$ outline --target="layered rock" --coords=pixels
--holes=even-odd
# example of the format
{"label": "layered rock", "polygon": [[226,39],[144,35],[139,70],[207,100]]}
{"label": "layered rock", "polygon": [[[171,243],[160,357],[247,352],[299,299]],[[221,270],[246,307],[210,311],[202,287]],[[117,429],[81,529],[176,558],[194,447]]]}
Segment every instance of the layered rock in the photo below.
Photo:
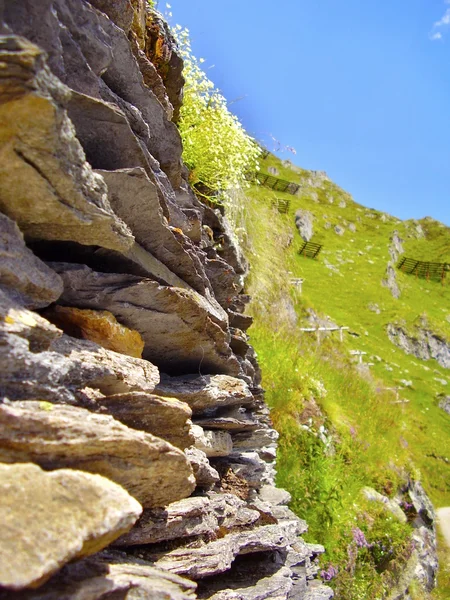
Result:
{"label": "layered rock", "polygon": [[34,464],[0,464],[0,510],[4,527],[0,552],[0,586],[10,589],[19,589],[25,587],[35,587],[44,582],[69,560],[93,554],[105,547],[124,532],[131,528],[141,513],[141,506],[119,486],[103,477],[66,469],[46,473]]}
{"label": "layered rock", "polygon": [[[201,203],[189,187],[187,170],[181,161],[181,141],[176,126],[182,94],[182,61],[166,24],[143,0],[22,0],[5,0],[2,12],[0,107],[0,230],[0,485],[5,472],[13,481],[0,500],[0,509],[7,512],[10,561],[2,546],[0,580],[0,598],[31,600],[133,598],[158,600],[290,598],[310,598],[321,547],[309,546],[299,537],[307,528],[286,506],[290,496],[274,487],[276,437],[264,402],[259,367],[246,332],[252,319],[243,313],[250,298],[242,293],[247,266],[224,214]],[[17,512],[23,504],[28,510],[25,524]],[[328,588],[318,588],[325,599],[333,594]]]}
{"label": "layered rock", "polygon": [[72,468],[100,474],[120,484],[145,507],[162,506],[189,495],[193,491],[194,481],[191,468],[183,453],[168,443],[149,434],[130,429],[109,416],[98,415],[81,408],[50,404],[32,401],[19,401],[11,404],[3,403],[0,407],[0,461],[7,463],[27,461],[37,463],[46,469]]}

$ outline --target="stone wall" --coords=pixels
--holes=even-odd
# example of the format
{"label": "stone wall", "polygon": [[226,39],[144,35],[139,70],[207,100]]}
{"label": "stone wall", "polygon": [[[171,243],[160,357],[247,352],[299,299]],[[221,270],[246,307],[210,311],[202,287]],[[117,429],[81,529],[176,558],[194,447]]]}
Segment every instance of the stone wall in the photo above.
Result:
{"label": "stone wall", "polygon": [[181,141],[176,127],[182,95],[182,62],[165,23],[148,9],[145,0],[6,0],[0,7],[2,34],[0,41],[0,375],[0,512],[3,524],[0,551],[0,599],[207,599],[328,599],[333,593],[315,579],[321,546],[306,544],[300,536],[307,528],[288,508],[289,495],[274,485],[277,432],[272,429],[261,386],[257,361],[246,332],[252,320],[243,313],[249,298],[242,291],[247,265],[232,240],[224,214],[199,202],[188,185],[188,173],[181,160]]}

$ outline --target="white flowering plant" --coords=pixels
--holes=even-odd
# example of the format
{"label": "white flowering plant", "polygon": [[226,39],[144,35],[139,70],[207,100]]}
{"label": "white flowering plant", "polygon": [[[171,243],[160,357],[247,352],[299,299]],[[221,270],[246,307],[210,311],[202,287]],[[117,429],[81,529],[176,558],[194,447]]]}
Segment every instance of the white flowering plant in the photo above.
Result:
{"label": "white flowering plant", "polygon": [[245,186],[247,175],[258,170],[258,159],[262,150],[247,133],[238,119],[228,108],[226,100],[200,66],[205,59],[197,59],[193,54],[188,30],[176,25],[174,31],[185,64],[183,74],[186,80],[183,103],[180,113],[179,128],[184,146],[183,159],[190,171],[191,184],[195,186],[201,184],[211,191],[226,191],[233,188]]}

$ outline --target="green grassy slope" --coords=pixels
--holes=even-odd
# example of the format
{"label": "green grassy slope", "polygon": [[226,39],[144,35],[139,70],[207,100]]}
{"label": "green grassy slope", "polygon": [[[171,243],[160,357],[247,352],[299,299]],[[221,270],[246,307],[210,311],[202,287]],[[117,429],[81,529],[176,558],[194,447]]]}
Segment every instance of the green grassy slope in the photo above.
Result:
{"label": "green grassy slope", "polygon": [[[319,175],[288,165],[271,155],[261,163],[261,172],[275,166],[281,178],[302,184],[298,196],[275,192],[258,185],[248,191],[243,225],[248,233],[245,242],[252,267],[248,287],[254,298],[251,309],[256,321],[249,334],[261,361],[274,421],[281,434],[279,458],[279,481],[293,493],[293,508],[310,522],[310,538],[325,544],[329,552],[323,566],[331,562],[340,567],[340,573],[333,582],[341,598],[380,598],[395,582],[395,563],[407,559],[406,532],[387,516],[373,515],[374,508],[366,506],[359,490],[368,485],[387,495],[395,495],[409,473],[421,479],[435,506],[450,506],[450,417],[438,407],[437,394],[450,392],[450,372],[433,360],[423,361],[404,353],[387,339],[386,325],[398,322],[411,331],[425,319],[430,329],[450,341],[450,276],[445,285],[396,272],[401,295],[398,301],[381,282],[385,277],[391,236],[395,230],[403,241],[404,255],[421,260],[450,262],[450,229],[433,220],[403,221],[360,205],[335,184]],[[351,532],[355,522],[368,538],[379,528],[378,536],[386,535],[391,540],[390,569],[373,550],[359,553],[356,563],[349,564],[349,554],[341,551],[352,546]],[[314,214],[312,241],[324,245],[318,261],[297,255],[302,242],[293,218],[299,208]],[[340,343],[338,333],[328,334],[318,346],[314,334],[299,331],[309,325],[310,311],[350,330]],[[283,216],[270,206],[273,198],[290,199],[289,213]],[[438,598],[448,598],[450,577],[442,568]],[[365,351],[364,361],[374,365],[358,368],[350,351]],[[288,284],[291,277],[304,278],[301,295]],[[401,386],[398,399],[395,392],[385,389]],[[335,225],[344,229],[343,235],[336,234]],[[427,597],[417,591],[417,598]]]}

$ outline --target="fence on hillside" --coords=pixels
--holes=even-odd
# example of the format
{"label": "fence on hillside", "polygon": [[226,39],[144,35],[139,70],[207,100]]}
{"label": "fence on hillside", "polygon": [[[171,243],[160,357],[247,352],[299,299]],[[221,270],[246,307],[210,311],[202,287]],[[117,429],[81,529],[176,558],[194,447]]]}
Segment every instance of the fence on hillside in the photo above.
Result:
{"label": "fence on hillside", "polygon": [[277,209],[279,213],[283,214],[287,214],[290,206],[290,200],[278,199],[273,199],[272,202],[272,207]]}
{"label": "fence on hillside", "polygon": [[277,191],[288,193],[294,196],[300,188],[300,185],[293,182],[290,182],[262,172],[258,172],[254,175],[254,179],[258,181],[262,185],[271,189]]}
{"label": "fence on hillside", "polygon": [[450,271],[450,263],[427,262],[405,257],[403,257],[397,265],[398,269],[405,273],[415,275],[418,277],[426,278],[427,280],[434,279],[439,279],[443,285],[447,275]]}
{"label": "fence on hillside", "polygon": [[316,243],[310,242],[304,242],[300,249],[298,253],[303,256],[314,259],[318,257],[323,247],[322,245]]}

